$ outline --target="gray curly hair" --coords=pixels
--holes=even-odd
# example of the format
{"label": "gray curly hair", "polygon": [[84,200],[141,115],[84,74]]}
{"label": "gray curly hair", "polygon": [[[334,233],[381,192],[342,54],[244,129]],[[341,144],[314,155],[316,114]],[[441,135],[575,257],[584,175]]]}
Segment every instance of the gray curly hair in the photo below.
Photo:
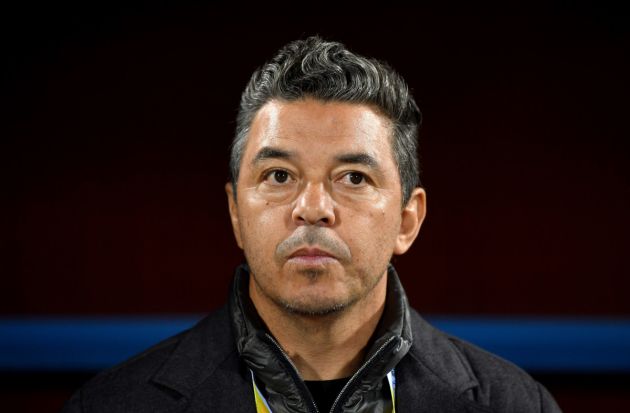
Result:
{"label": "gray curly hair", "polygon": [[308,97],[324,101],[334,101],[365,104],[375,107],[391,121],[393,128],[392,147],[401,182],[403,206],[407,203],[414,188],[420,185],[420,168],[417,155],[418,131],[422,118],[418,107],[408,89],[406,82],[386,63],[351,53],[342,43],[325,41],[317,36],[288,43],[268,62],[254,72],[241,97],[236,126],[236,133],[231,147],[230,162],[230,179],[236,194],[240,166],[249,131],[253,120],[259,109],[271,100],[276,99],[290,102]]}

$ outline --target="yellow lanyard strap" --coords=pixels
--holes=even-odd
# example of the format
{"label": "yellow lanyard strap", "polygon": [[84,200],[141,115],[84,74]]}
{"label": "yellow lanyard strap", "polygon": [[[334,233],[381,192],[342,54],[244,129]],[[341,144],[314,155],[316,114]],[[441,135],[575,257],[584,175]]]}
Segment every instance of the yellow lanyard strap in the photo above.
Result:
{"label": "yellow lanyard strap", "polygon": [[255,381],[254,374],[252,370],[250,370],[253,385],[255,400],[256,408],[258,413],[271,413],[271,410],[266,400],[258,388]]}
{"label": "yellow lanyard strap", "polygon": [[[251,373],[257,413],[272,413],[271,409],[268,404],[265,398],[260,391],[257,386],[255,380],[253,371],[250,370],[250,374]],[[396,382],[395,377],[394,370],[391,370],[387,375],[392,401],[392,409],[391,413],[396,413],[395,404],[395,390]]]}

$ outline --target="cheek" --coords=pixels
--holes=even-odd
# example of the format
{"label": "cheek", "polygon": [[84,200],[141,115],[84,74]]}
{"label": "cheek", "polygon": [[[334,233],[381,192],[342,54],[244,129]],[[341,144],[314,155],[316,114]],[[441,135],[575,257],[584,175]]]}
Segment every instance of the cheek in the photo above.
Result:
{"label": "cheek", "polygon": [[242,223],[242,237],[246,246],[253,246],[257,249],[269,247],[274,247],[278,244],[278,239],[284,235],[285,229],[285,218],[286,212],[283,208],[270,206],[263,200],[258,202],[249,202],[242,210],[242,215],[240,219]]}
{"label": "cheek", "polygon": [[354,253],[359,255],[365,259],[388,257],[392,255],[400,223],[399,217],[388,214],[385,209],[377,207],[354,215],[353,223],[347,229],[349,232],[348,239],[352,244],[354,248]]}

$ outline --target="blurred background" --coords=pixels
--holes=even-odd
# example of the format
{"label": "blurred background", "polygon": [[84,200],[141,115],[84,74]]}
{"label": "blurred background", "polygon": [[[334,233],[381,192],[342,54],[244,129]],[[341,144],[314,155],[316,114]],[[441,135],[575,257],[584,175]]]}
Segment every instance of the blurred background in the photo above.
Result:
{"label": "blurred background", "polygon": [[181,2],[176,4],[88,4],[6,5],[1,16],[2,44],[0,178],[0,402],[8,412],[57,411],[78,386],[106,367],[187,326],[224,303],[234,269],[242,260],[231,231],[223,187],[227,179],[227,160],[240,94],[252,72],[288,41],[314,34],[342,42],[357,53],[387,61],[407,80],[424,115],[420,149],[424,185],[428,194],[428,216],[417,242],[407,254],[394,260],[412,305],[442,329],[458,334],[519,364],[549,388],[565,412],[630,411],[630,225],[629,76],[630,12],[616,5],[552,2],[523,9],[409,7],[296,3],[272,7]]}

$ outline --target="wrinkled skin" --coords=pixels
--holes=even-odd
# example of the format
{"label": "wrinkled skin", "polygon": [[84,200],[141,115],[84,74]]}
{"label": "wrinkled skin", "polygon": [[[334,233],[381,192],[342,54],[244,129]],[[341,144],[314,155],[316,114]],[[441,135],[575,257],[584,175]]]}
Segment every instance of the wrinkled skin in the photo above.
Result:
{"label": "wrinkled skin", "polygon": [[231,184],[226,186],[235,236],[238,244],[244,251],[252,273],[255,300],[267,300],[289,311],[304,314],[326,314],[347,308],[367,297],[377,289],[384,298],[385,272],[392,254],[403,254],[415,239],[424,215],[425,196],[421,189],[416,189],[407,205],[401,209],[401,186],[396,164],[392,154],[389,121],[367,105],[305,99],[292,102],[271,101],[261,108],[252,124],[242,159],[235,203]]}

